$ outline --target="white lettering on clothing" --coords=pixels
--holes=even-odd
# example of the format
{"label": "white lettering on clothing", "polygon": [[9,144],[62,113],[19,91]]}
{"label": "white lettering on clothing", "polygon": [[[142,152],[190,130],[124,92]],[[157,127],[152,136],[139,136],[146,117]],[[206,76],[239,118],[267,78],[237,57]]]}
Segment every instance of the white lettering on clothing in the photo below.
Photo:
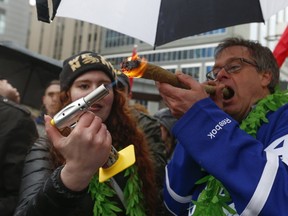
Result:
{"label": "white lettering on clothing", "polygon": [[211,139],[215,138],[215,137],[218,132],[218,131],[222,130],[224,126],[230,123],[231,123],[231,119],[227,118],[224,119],[215,125],[215,127],[206,135]]}
{"label": "white lettering on clothing", "polygon": [[277,139],[270,144],[265,150],[266,151],[270,151],[279,156],[280,159],[287,165],[288,165],[288,134]]}

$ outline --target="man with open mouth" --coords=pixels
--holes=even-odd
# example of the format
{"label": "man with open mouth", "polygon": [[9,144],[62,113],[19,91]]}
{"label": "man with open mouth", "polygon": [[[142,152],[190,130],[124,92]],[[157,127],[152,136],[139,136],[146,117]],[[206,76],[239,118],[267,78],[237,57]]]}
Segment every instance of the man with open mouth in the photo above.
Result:
{"label": "man with open mouth", "polygon": [[[274,216],[287,215],[288,187],[287,181],[288,177],[288,153],[287,149],[288,133],[287,119],[288,115],[288,98],[286,93],[280,91],[278,87],[279,75],[279,68],[271,51],[257,42],[235,37],[226,39],[219,44],[215,51],[215,63],[211,71],[207,73],[208,83],[215,86],[217,92],[213,95],[208,95],[202,85],[187,75],[178,72],[177,77],[180,82],[189,87],[189,89],[183,89],[172,86],[166,83],[157,83],[157,87],[166,104],[178,119],[173,128],[173,133],[179,142],[176,147],[173,157],[166,168],[166,175],[164,195],[166,208],[175,215],[203,215],[207,216],[230,215],[241,215],[252,216],[259,215]],[[230,97],[223,97],[222,88],[227,88],[230,93]]]}

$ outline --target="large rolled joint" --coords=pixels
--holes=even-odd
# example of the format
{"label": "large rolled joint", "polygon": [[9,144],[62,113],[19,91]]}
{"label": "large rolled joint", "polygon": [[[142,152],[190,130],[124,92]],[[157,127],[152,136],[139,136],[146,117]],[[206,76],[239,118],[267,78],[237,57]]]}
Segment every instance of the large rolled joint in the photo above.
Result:
{"label": "large rolled joint", "polygon": [[[138,58],[134,60],[127,60],[121,63],[121,71],[126,75],[129,77],[137,78],[141,78],[148,79],[160,82],[167,83],[176,87],[187,89],[189,89],[188,87],[184,85],[178,80],[176,75],[173,73],[163,68],[156,65],[151,64],[145,61],[142,61]],[[233,91],[227,88],[223,88],[222,90],[223,96],[224,99],[228,99],[232,97],[234,95]],[[216,87],[211,85],[205,85],[204,87],[206,92],[211,95],[215,94],[216,92]]]}

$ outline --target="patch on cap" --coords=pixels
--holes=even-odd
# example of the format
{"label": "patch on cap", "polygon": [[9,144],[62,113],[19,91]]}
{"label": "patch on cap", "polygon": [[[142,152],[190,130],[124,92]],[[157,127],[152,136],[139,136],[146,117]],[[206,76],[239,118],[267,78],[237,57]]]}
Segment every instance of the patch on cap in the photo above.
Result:
{"label": "patch on cap", "polygon": [[110,78],[112,82],[115,81],[116,75],[113,65],[102,56],[97,54],[98,53],[88,52],[86,51],[70,57],[66,59],[63,63],[63,67],[62,72],[61,72],[59,77],[60,81],[61,91],[66,90],[70,87],[75,79],[84,73],[93,70],[98,70],[102,71]]}

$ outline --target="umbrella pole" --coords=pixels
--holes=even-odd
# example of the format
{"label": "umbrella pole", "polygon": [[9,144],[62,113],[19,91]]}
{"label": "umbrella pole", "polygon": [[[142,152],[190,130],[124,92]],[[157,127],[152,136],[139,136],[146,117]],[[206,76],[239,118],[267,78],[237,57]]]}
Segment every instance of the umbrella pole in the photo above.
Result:
{"label": "umbrella pole", "polygon": [[21,96],[20,94],[20,96],[21,104],[23,100],[24,102],[24,98],[25,98],[28,87],[29,84],[32,76],[33,71],[32,64],[31,64],[27,66],[29,67],[27,68],[30,68],[29,73],[27,78],[28,78],[24,86],[23,91]]}

